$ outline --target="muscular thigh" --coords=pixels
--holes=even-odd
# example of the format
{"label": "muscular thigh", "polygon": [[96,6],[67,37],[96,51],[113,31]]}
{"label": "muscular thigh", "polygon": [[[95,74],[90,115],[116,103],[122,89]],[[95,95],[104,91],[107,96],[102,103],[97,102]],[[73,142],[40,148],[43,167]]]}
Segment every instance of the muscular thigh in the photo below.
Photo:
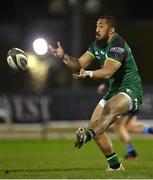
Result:
{"label": "muscular thigh", "polygon": [[103,108],[99,103],[96,107],[92,115],[90,122],[89,123],[89,128],[90,126],[90,125],[94,123],[95,121],[99,119],[103,116],[106,116],[112,114],[113,117],[114,115],[114,118],[119,115],[124,113],[128,111],[129,105],[129,101],[127,97],[122,94],[118,94],[116,95],[107,101],[107,102]]}
{"label": "muscular thigh", "polygon": [[128,112],[129,106],[129,100],[125,95],[118,93],[120,94],[118,94],[114,96],[110,99],[107,102],[104,108],[103,112],[104,114],[104,111],[107,113],[113,114],[115,116],[113,117],[120,115],[121,115]]}

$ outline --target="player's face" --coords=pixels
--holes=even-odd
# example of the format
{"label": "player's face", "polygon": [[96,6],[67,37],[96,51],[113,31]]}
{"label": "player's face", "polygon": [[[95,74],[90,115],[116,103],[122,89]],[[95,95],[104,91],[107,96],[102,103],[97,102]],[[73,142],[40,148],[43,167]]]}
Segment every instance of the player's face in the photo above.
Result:
{"label": "player's face", "polygon": [[96,41],[103,40],[104,39],[108,39],[109,31],[109,25],[108,27],[107,20],[105,19],[98,19],[96,26],[96,38],[95,36]]}

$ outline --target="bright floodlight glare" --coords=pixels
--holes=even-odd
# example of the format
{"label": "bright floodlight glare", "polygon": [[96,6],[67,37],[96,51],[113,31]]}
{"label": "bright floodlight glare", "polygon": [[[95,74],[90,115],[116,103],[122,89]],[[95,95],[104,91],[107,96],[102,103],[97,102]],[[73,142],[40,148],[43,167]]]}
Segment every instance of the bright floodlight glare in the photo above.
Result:
{"label": "bright floodlight glare", "polygon": [[43,55],[47,53],[48,49],[48,45],[46,40],[41,38],[37,39],[33,42],[33,47],[35,52],[39,55]]}

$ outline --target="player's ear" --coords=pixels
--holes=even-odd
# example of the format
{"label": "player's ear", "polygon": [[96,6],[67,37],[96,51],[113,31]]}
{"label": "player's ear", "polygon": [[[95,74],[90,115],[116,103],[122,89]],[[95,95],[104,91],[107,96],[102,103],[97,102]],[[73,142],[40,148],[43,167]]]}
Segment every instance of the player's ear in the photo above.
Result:
{"label": "player's ear", "polygon": [[109,34],[113,34],[115,32],[115,28],[113,27],[111,27],[109,32],[111,33]]}

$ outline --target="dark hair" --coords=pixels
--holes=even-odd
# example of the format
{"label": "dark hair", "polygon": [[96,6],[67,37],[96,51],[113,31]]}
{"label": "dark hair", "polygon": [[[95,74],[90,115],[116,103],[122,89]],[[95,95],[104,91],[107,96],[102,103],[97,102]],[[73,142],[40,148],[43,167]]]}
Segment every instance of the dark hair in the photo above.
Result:
{"label": "dark hair", "polygon": [[99,19],[106,19],[108,23],[108,24],[110,27],[114,27],[116,32],[118,31],[118,24],[116,19],[112,16],[106,15],[102,15],[104,16],[100,16]]}

